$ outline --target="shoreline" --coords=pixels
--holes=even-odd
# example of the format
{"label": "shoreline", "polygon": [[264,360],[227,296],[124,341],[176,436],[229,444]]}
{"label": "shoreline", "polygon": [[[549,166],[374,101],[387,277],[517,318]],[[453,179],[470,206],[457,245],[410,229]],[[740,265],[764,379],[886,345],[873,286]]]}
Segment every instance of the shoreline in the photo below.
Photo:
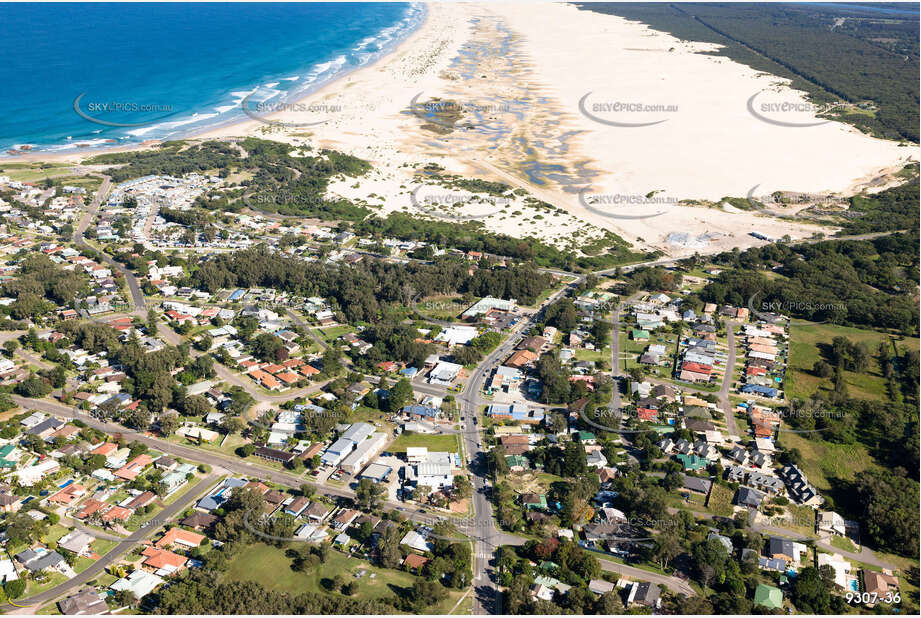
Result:
{"label": "shoreline", "polygon": [[[114,144],[82,147],[75,146],[66,152],[56,152],[37,148],[31,143],[32,149],[19,151],[15,154],[9,152],[12,148],[0,150],[0,165],[20,162],[55,161],[69,161],[104,154],[148,150],[168,141],[177,141],[189,139],[208,139],[211,134],[223,133],[234,128],[259,122],[246,115],[240,102],[233,106],[243,113],[242,117],[231,118],[198,127],[166,139],[152,138],[135,141],[126,140],[120,143],[112,137]],[[409,1],[409,5],[417,4],[421,6],[422,16],[418,24],[408,30],[405,35],[381,50],[377,55],[366,64],[347,68],[338,72],[329,79],[318,84],[309,86],[292,99],[283,98],[280,102],[284,105],[298,105],[319,94],[343,80],[382,63],[398,52],[421,31],[425,29],[429,21],[430,9],[430,2],[426,1],[421,2]],[[277,114],[286,112],[274,112],[264,117],[270,119]],[[256,82],[262,82],[270,78],[260,77]],[[44,145],[45,149],[60,144]],[[302,68],[308,71],[315,64]],[[258,85],[252,91],[258,90]]]}
{"label": "shoreline", "polygon": [[[611,231],[637,250],[659,249],[672,257],[764,245],[751,234],[800,239],[831,230],[814,223],[724,207],[721,199],[786,191],[819,195],[870,192],[907,161],[918,161],[917,148],[866,136],[849,125],[833,122],[808,129],[789,129],[756,120],[745,108],[753,92],[767,92],[794,103],[804,96],[783,79],[707,53],[710,44],[680,40],[638,22],[563,5],[429,3],[419,27],[376,60],[339,76],[296,100],[322,108],[325,121],[306,127],[280,126],[248,118],[195,133],[187,138],[202,141],[254,137],[284,143],[293,149],[336,150],[367,161],[373,169],[366,177],[332,180],[327,195],[364,204],[380,216],[396,213],[414,214],[413,190],[426,183],[416,173],[425,165],[439,166],[445,174],[501,182],[555,208],[543,211],[520,199],[509,207],[485,210],[473,202],[447,213],[481,220],[489,231],[518,238],[533,237],[562,249],[578,248]],[[604,100],[676,105],[663,123],[625,129],[600,124],[580,107],[590,93]],[[585,205],[583,194],[601,196],[669,196],[677,203],[650,217],[649,206],[627,199],[604,213]],[[452,101],[462,110],[460,123],[440,131],[429,115],[413,111],[412,102]],[[75,161],[102,151],[50,156],[33,153],[10,161]],[[264,119],[304,124],[301,110],[264,111]],[[155,143],[108,148],[105,152],[130,151],[153,147]],[[715,202],[713,209],[679,204],[683,202]]]}

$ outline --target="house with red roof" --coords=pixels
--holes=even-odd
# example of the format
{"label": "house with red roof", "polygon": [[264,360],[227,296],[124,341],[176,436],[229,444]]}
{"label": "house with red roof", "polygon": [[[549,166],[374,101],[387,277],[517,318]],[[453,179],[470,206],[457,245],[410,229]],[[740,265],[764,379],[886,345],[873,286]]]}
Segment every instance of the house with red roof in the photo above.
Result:
{"label": "house with red roof", "polygon": [[141,554],[146,557],[142,565],[158,572],[163,571],[167,575],[181,570],[185,568],[188,558],[174,553],[170,551],[157,548],[149,545]]}
{"label": "house with red roof", "polygon": [[132,481],[142,472],[145,467],[153,462],[153,460],[148,454],[140,454],[130,461],[125,466],[114,472],[114,475],[125,480]]}
{"label": "house with red roof", "polygon": [[101,501],[93,499],[91,499],[82,505],[81,510],[74,515],[74,519],[82,520],[87,519],[107,506],[107,504]]}
{"label": "house with red roof", "polygon": [[311,365],[307,364],[299,368],[300,373],[305,377],[310,377],[319,373],[319,370]]}
{"label": "house with red roof", "polygon": [[197,533],[188,531],[181,528],[173,527],[162,537],[155,543],[155,547],[161,549],[170,548],[178,545],[184,548],[194,548],[199,546],[206,538],[205,536]]}
{"label": "house with red roof", "polygon": [[130,518],[133,513],[131,510],[120,506],[114,506],[101,515],[101,520],[106,523],[111,523],[117,521],[125,521]]}
{"label": "house with red roof", "polygon": [[98,445],[95,449],[91,450],[92,454],[97,454],[102,455],[107,457],[119,449],[118,444],[114,443],[105,442]]}
{"label": "house with red roof", "polygon": [[48,502],[59,505],[68,506],[86,494],[86,488],[82,485],[72,483],[63,489],[48,498]]}
{"label": "house with red roof", "polygon": [[639,420],[651,422],[657,420],[657,410],[650,408],[637,408],[637,416]]}

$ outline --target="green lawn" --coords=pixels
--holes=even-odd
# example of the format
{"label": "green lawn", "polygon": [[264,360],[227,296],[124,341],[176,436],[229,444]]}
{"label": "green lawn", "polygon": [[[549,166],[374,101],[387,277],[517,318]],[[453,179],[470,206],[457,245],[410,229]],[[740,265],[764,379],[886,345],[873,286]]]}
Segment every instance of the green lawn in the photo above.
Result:
{"label": "green lawn", "polygon": [[830,490],[833,485],[831,479],[839,479],[851,482],[857,473],[869,468],[877,467],[866,448],[859,443],[849,444],[840,444],[815,439],[816,434],[797,434],[790,432],[779,432],[778,444],[786,449],[797,448],[802,456],[802,468],[811,483],[821,492]]}
{"label": "green lawn", "polygon": [[61,613],[57,606],[57,603],[49,603],[40,609],[36,614],[39,615],[61,615]]}
{"label": "green lawn", "polygon": [[707,508],[716,515],[727,517],[731,517],[733,513],[732,501],[734,497],[733,489],[714,483],[707,503]]}
{"label": "green lawn", "polygon": [[342,325],[323,329],[316,329],[316,332],[320,335],[322,339],[329,343],[331,343],[339,337],[347,333],[353,331],[351,327],[346,325]]}
{"label": "green lawn", "polygon": [[460,452],[456,435],[437,435],[410,433],[402,433],[387,449],[388,452],[401,453],[405,453],[408,447],[426,447],[431,451]]}
{"label": "green lawn", "polygon": [[69,580],[63,573],[51,572],[46,578],[44,582],[37,582],[33,580],[29,580],[27,588],[22,598],[28,598],[37,594],[41,593]]}
{"label": "green lawn", "polygon": [[856,553],[858,551],[857,549],[851,540],[845,537],[834,535],[829,541],[831,545],[835,547],[844,551],[852,552]]}
{"label": "green lawn", "polygon": [[43,537],[43,541],[47,544],[52,543],[56,543],[69,532],[69,529],[60,524],[55,524],[49,528],[47,533]]}
{"label": "green lawn", "polygon": [[425,317],[436,320],[449,321],[458,320],[460,313],[464,311],[469,305],[469,303],[463,303],[461,295],[438,295],[428,297],[414,302],[412,308]]}
{"label": "green lawn", "polygon": [[592,361],[596,362],[600,361],[609,362],[611,357],[611,352],[609,347],[606,347],[601,350],[595,350],[579,349],[575,351],[575,358],[579,361]]}
{"label": "green lawn", "polygon": [[797,532],[808,537],[815,537],[815,518],[816,514],[814,509],[810,506],[790,504],[786,507],[792,517],[792,523],[786,524],[783,527]]}
{"label": "green lawn", "polygon": [[[395,596],[394,588],[408,588],[416,581],[416,577],[404,571],[379,568],[361,559],[348,556],[338,551],[331,551],[327,562],[312,572],[296,572],[291,569],[291,559],[285,556],[284,550],[260,543],[249,547],[245,552],[240,552],[230,563],[223,577],[229,580],[242,581],[254,581],[268,590],[296,593],[308,592],[324,594],[340,594],[327,592],[320,581],[340,574],[346,583],[354,580],[357,572],[364,570],[365,574],[359,580],[359,589],[354,598],[364,600],[383,599]],[[445,613],[451,609],[463,593],[462,591],[451,591],[447,599],[438,605],[428,609],[432,614]]]}
{"label": "green lawn", "polygon": [[[855,328],[828,324],[816,324],[794,320],[790,329],[790,359],[786,385],[789,397],[807,397],[819,390],[832,391],[833,385],[831,379],[823,379],[813,375],[811,370],[816,361],[823,360],[822,346],[830,346],[833,339],[838,336],[843,336],[855,343],[862,343],[867,347],[871,357],[869,369],[867,373],[843,372],[850,396],[855,398],[877,400],[888,400],[885,380],[882,375],[876,354],[879,343],[891,337],[883,333]],[[900,350],[908,349],[919,350],[919,338],[905,338],[895,342]]]}
{"label": "green lawn", "polygon": [[0,174],[8,176],[14,181],[25,182],[32,182],[46,179],[44,178],[66,175],[71,166],[66,164],[32,162],[28,163],[10,163],[4,162],[0,167]]}

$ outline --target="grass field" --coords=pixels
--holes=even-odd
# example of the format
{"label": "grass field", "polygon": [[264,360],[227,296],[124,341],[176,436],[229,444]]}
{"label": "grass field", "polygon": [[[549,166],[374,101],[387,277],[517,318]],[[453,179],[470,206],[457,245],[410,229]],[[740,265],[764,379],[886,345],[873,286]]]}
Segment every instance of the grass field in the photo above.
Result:
{"label": "grass field", "polygon": [[[635,341],[629,338],[629,330],[636,326],[627,324],[627,330],[618,334],[621,357],[620,363],[622,371],[628,371],[634,367],[642,367],[651,376],[666,379],[671,377],[677,340],[677,336],[672,333],[658,334],[652,334],[648,342],[640,341]],[[660,366],[640,365],[637,361],[644,351],[652,344],[664,344],[667,352],[667,366]],[[611,355],[608,350],[608,357]]]}
{"label": "grass field", "polygon": [[[789,372],[787,378],[787,391],[789,397],[805,398],[819,390],[830,391],[833,387],[832,381],[812,375],[811,371],[815,362],[824,359],[822,351],[824,346],[830,346],[833,339],[838,336],[843,336],[855,343],[864,343],[871,355],[869,370],[865,373],[844,372],[845,380],[850,395],[855,398],[875,400],[887,400],[886,382],[882,375],[876,353],[879,343],[889,338],[886,334],[868,330],[828,324],[816,324],[800,321],[792,321],[790,332],[790,355]],[[908,349],[919,350],[919,338],[904,338],[896,342],[900,350]]]}
{"label": "grass field", "polygon": [[0,174],[9,176],[12,180],[22,182],[32,182],[44,180],[45,178],[66,175],[71,166],[66,164],[46,163],[33,162],[27,163],[8,163],[4,162],[0,167]]}
{"label": "grass field", "polygon": [[609,362],[611,357],[611,352],[609,347],[606,347],[601,350],[595,350],[579,349],[575,351],[575,358],[579,361],[590,361],[599,362],[597,361]]}
{"label": "grass field", "polygon": [[841,444],[818,440],[799,434],[788,432],[779,432],[778,443],[786,449],[797,448],[802,456],[803,462],[802,468],[809,480],[820,492],[832,489],[834,485],[831,479],[853,480],[856,474],[866,469],[877,467],[866,448],[860,444]]}
{"label": "grass field", "polygon": [[460,313],[467,309],[470,304],[462,302],[462,297],[458,295],[441,295],[439,296],[432,296],[415,302],[412,307],[420,314],[431,319],[446,321],[451,321],[458,320]]}
{"label": "grass field", "polygon": [[708,500],[707,508],[716,515],[727,517],[731,517],[733,513],[732,501],[735,493],[730,488],[717,484],[713,484]]}
{"label": "grass field", "polygon": [[[263,544],[257,544],[248,547],[233,559],[223,577],[235,581],[254,581],[268,590],[290,592],[296,594],[304,592],[335,595],[340,593],[330,593],[320,584],[323,579],[341,575],[346,583],[355,580],[355,574],[362,570],[366,573],[358,580],[359,588],[354,598],[364,600],[378,600],[394,597],[399,589],[411,587],[417,578],[407,572],[376,567],[366,561],[335,551],[330,552],[327,562],[312,572],[296,572],[291,569],[291,559],[285,556],[284,550]],[[450,610],[462,595],[463,591],[451,591],[445,601],[428,609],[432,614],[444,613]]]}
{"label": "grass field", "polygon": [[69,580],[63,573],[51,572],[49,575],[45,576],[45,581],[41,582],[38,582],[34,580],[29,580],[26,590],[22,598],[28,598],[37,594],[41,593]]}
{"label": "grass field", "polygon": [[844,551],[853,552],[857,552],[857,548],[856,548],[851,540],[845,537],[834,535],[829,541],[831,545],[835,547]]}
{"label": "grass field", "polygon": [[404,433],[397,438],[386,450],[389,452],[404,453],[408,447],[426,447],[431,451],[460,452],[456,435],[437,435],[409,433]]}
{"label": "grass field", "polygon": [[345,325],[337,326],[324,329],[315,329],[322,339],[329,343],[331,343],[341,336],[352,331],[351,327]]}

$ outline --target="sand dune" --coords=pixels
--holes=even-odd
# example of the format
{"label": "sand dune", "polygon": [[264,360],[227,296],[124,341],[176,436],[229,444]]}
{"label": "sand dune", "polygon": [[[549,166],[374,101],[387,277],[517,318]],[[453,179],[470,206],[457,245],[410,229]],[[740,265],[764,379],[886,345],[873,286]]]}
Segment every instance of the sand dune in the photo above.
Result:
{"label": "sand dune", "polygon": [[[304,101],[312,109],[274,114],[267,123],[252,120],[210,132],[202,137],[251,135],[339,149],[374,162],[375,172],[364,181],[335,184],[332,190],[389,211],[412,210],[413,171],[425,163],[437,163],[450,172],[506,182],[527,189],[533,196],[567,212],[538,218],[518,205],[482,218],[482,211],[452,212],[481,219],[491,229],[523,237],[533,235],[564,245],[611,230],[641,248],[654,247],[676,255],[698,251],[704,253],[761,243],[747,234],[757,229],[771,236],[807,237],[821,228],[752,212],[667,204],[666,208],[637,199],[653,193],[674,200],[710,200],[780,190],[845,194],[919,156],[917,149],[869,137],[844,124],[820,121],[812,110],[776,111],[782,103],[802,108],[803,94],[790,89],[783,79],[758,72],[727,59],[698,53],[714,46],[683,41],[622,18],[579,10],[567,4],[430,4],[426,24],[385,59],[334,82]],[[413,101],[458,112],[449,119],[410,107]],[[617,203],[586,204],[585,193],[616,198]],[[686,234],[689,242],[674,244],[675,234]],[[278,126],[273,120],[301,126]]]}

